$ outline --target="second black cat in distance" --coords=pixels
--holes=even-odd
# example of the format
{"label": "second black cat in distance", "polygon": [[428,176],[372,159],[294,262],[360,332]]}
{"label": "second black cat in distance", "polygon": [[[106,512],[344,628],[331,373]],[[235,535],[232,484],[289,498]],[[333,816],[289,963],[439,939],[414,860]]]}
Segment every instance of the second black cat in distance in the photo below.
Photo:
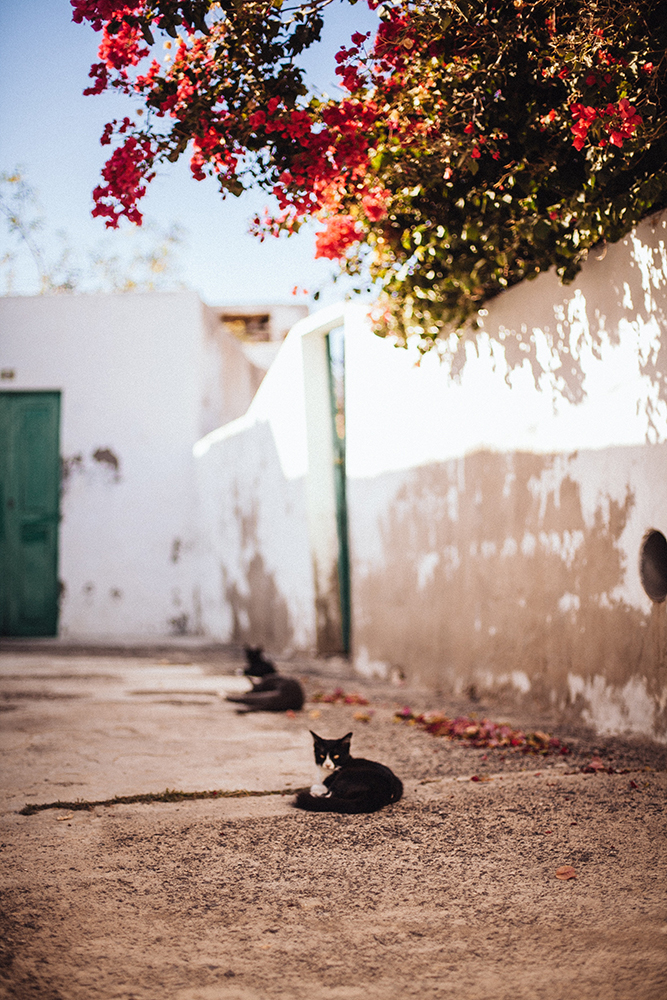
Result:
{"label": "second black cat in distance", "polygon": [[227,695],[226,700],[241,705],[238,711],[243,713],[260,711],[283,712],[288,710],[299,711],[303,706],[305,699],[304,691],[299,681],[293,678],[280,675],[271,660],[265,656],[261,647],[244,646],[247,663],[244,673],[254,683],[251,691],[236,695]]}

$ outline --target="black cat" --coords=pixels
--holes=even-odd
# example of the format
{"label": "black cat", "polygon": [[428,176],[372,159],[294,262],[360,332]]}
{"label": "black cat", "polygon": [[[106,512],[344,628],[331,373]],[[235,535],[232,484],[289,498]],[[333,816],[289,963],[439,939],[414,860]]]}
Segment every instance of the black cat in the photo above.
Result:
{"label": "black cat", "polygon": [[239,712],[265,711],[278,712],[289,710],[299,711],[305,702],[304,690],[298,680],[278,674],[274,665],[263,653],[262,647],[244,646],[247,663],[244,674],[252,679],[253,689],[249,692],[237,695],[228,695],[225,700],[243,705]]}
{"label": "black cat", "polygon": [[310,790],[299,792],[293,804],[298,808],[313,811],[328,811],[342,813],[370,813],[399,800],[403,793],[403,784],[388,767],[376,762],[350,756],[351,733],[338,740],[323,739],[311,731],[314,742],[315,759],[320,771],[321,783],[312,785]]}

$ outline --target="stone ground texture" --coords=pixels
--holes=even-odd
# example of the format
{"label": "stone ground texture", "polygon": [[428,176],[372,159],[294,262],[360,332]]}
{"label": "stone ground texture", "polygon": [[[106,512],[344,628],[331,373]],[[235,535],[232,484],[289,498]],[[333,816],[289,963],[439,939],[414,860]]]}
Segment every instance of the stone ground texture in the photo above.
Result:
{"label": "stone ground texture", "polygon": [[[425,695],[351,677],[342,663],[298,661],[288,667],[304,681],[309,702],[294,718],[283,715],[239,716],[223,696],[243,686],[238,650],[189,649],[85,651],[12,643],[0,646],[1,852],[0,996],[26,1000],[347,1000],[409,997],[514,1000],[660,1000],[667,995],[666,748],[641,741],[601,738],[570,723],[498,704],[442,703]],[[310,728],[328,737],[354,730],[353,753],[385,762],[404,780],[404,800],[370,817],[300,813],[287,794],[48,809],[24,816],[18,811],[27,803],[93,801],[173,789],[272,792],[310,784],[313,774]],[[554,733],[574,749],[568,757],[541,757],[471,748],[392,721],[395,707],[404,705],[470,714]],[[313,696],[338,686],[366,695],[373,713],[368,723],[353,718],[359,707],[315,703]],[[595,754],[615,773],[582,771]],[[572,865],[577,877],[563,882],[554,875],[561,865]]]}

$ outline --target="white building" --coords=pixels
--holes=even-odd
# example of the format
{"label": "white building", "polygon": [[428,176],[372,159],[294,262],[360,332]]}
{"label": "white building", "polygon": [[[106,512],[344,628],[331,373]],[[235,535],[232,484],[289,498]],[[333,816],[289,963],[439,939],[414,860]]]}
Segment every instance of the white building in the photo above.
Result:
{"label": "white building", "polygon": [[[222,641],[262,643],[272,654],[349,652],[358,672],[407,679],[437,693],[502,691],[518,698],[528,696],[609,732],[637,732],[667,741],[667,216],[663,213],[587,262],[574,284],[563,288],[552,273],[511,289],[489,303],[477,347],[463,345],[468,359],[457,381],[433,355],[416,367],[417,357],[371,335],[361,307],[332,307],[308,318],[271,309],[212,311],[191,294],[0,299],[0,423],[5,538],[0,553],[19,572],[2,591],[3,634],[30,634],[61,580],[60,634],[73,639],[199,634]],[[59,454],[63,470],[60,508],[42,509],[38,486],[57,491]],[[26,621],[16,621],[16,595],[29,597]],[[549,350],[547,333],[560,343],[560,358]]]}
{"label": "white building", "polygon": [[[2,635],[54,634],[73,639],[202,634],[200,559],[204,549],[197,525],[198,502],[192,446],[202,435],[246,411],[285,332],[306,310],[301,306],[217,310],[203,305],[194,293],[150,293],[138,294],[21,297],[0,299],[0,424],[4,502]],[[58,499],[59,460],[61,495]]]}
{"label": "white building", "polygon": [[[206,436],[196,447],[210,569],[201,576],[204,627],[219,638],[263,642],[275,652],[303,647],[330,652],[348,647],[359,672],[404,677],[433,691],[528,695],[610,732],[639,732],[667,740],[667,346],[667,216],[663,214],[586,264],[575,283],[563,288],[552,273],[512,289],[490,303],[483,325],[496,341],[482,335],[456,383],[433,355],[415,367],[417,357],[371,335],[360,308],[333,308],[302,320],[291,332],[246,415]],[[345,327],[346,486],[341,498],[328,378],[327,335]],[[531,364],[537,357],[564,389],[554,398],[546,378],[536,387]],[[560,336],[566,364],[549,354],[545,332]],[[512,372],[506,358],[520,361]]]}

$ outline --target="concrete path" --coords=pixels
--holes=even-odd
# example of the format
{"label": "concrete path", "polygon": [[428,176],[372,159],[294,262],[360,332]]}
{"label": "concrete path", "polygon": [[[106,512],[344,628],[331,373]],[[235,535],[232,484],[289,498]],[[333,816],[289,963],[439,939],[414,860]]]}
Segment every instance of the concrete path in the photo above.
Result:
{"label": "concrete path", "polygon": [[3,762],[0,801],[2,814],[28,804],[81,799],[93,801],[176,789],[189,792],[220,789],[261,791],[298,787],[312,782],[312,742],[304,727],[284,716],[265,713],[239,715],[224,696],[250,688],[246,677],[215,674],[218,669],[230,670],[229,659],[220,663],[173,662],[144,656],[139,658],[74,655],[68,656],[10,653],[0,654],[0,683],[2,687],[0,745]]}

